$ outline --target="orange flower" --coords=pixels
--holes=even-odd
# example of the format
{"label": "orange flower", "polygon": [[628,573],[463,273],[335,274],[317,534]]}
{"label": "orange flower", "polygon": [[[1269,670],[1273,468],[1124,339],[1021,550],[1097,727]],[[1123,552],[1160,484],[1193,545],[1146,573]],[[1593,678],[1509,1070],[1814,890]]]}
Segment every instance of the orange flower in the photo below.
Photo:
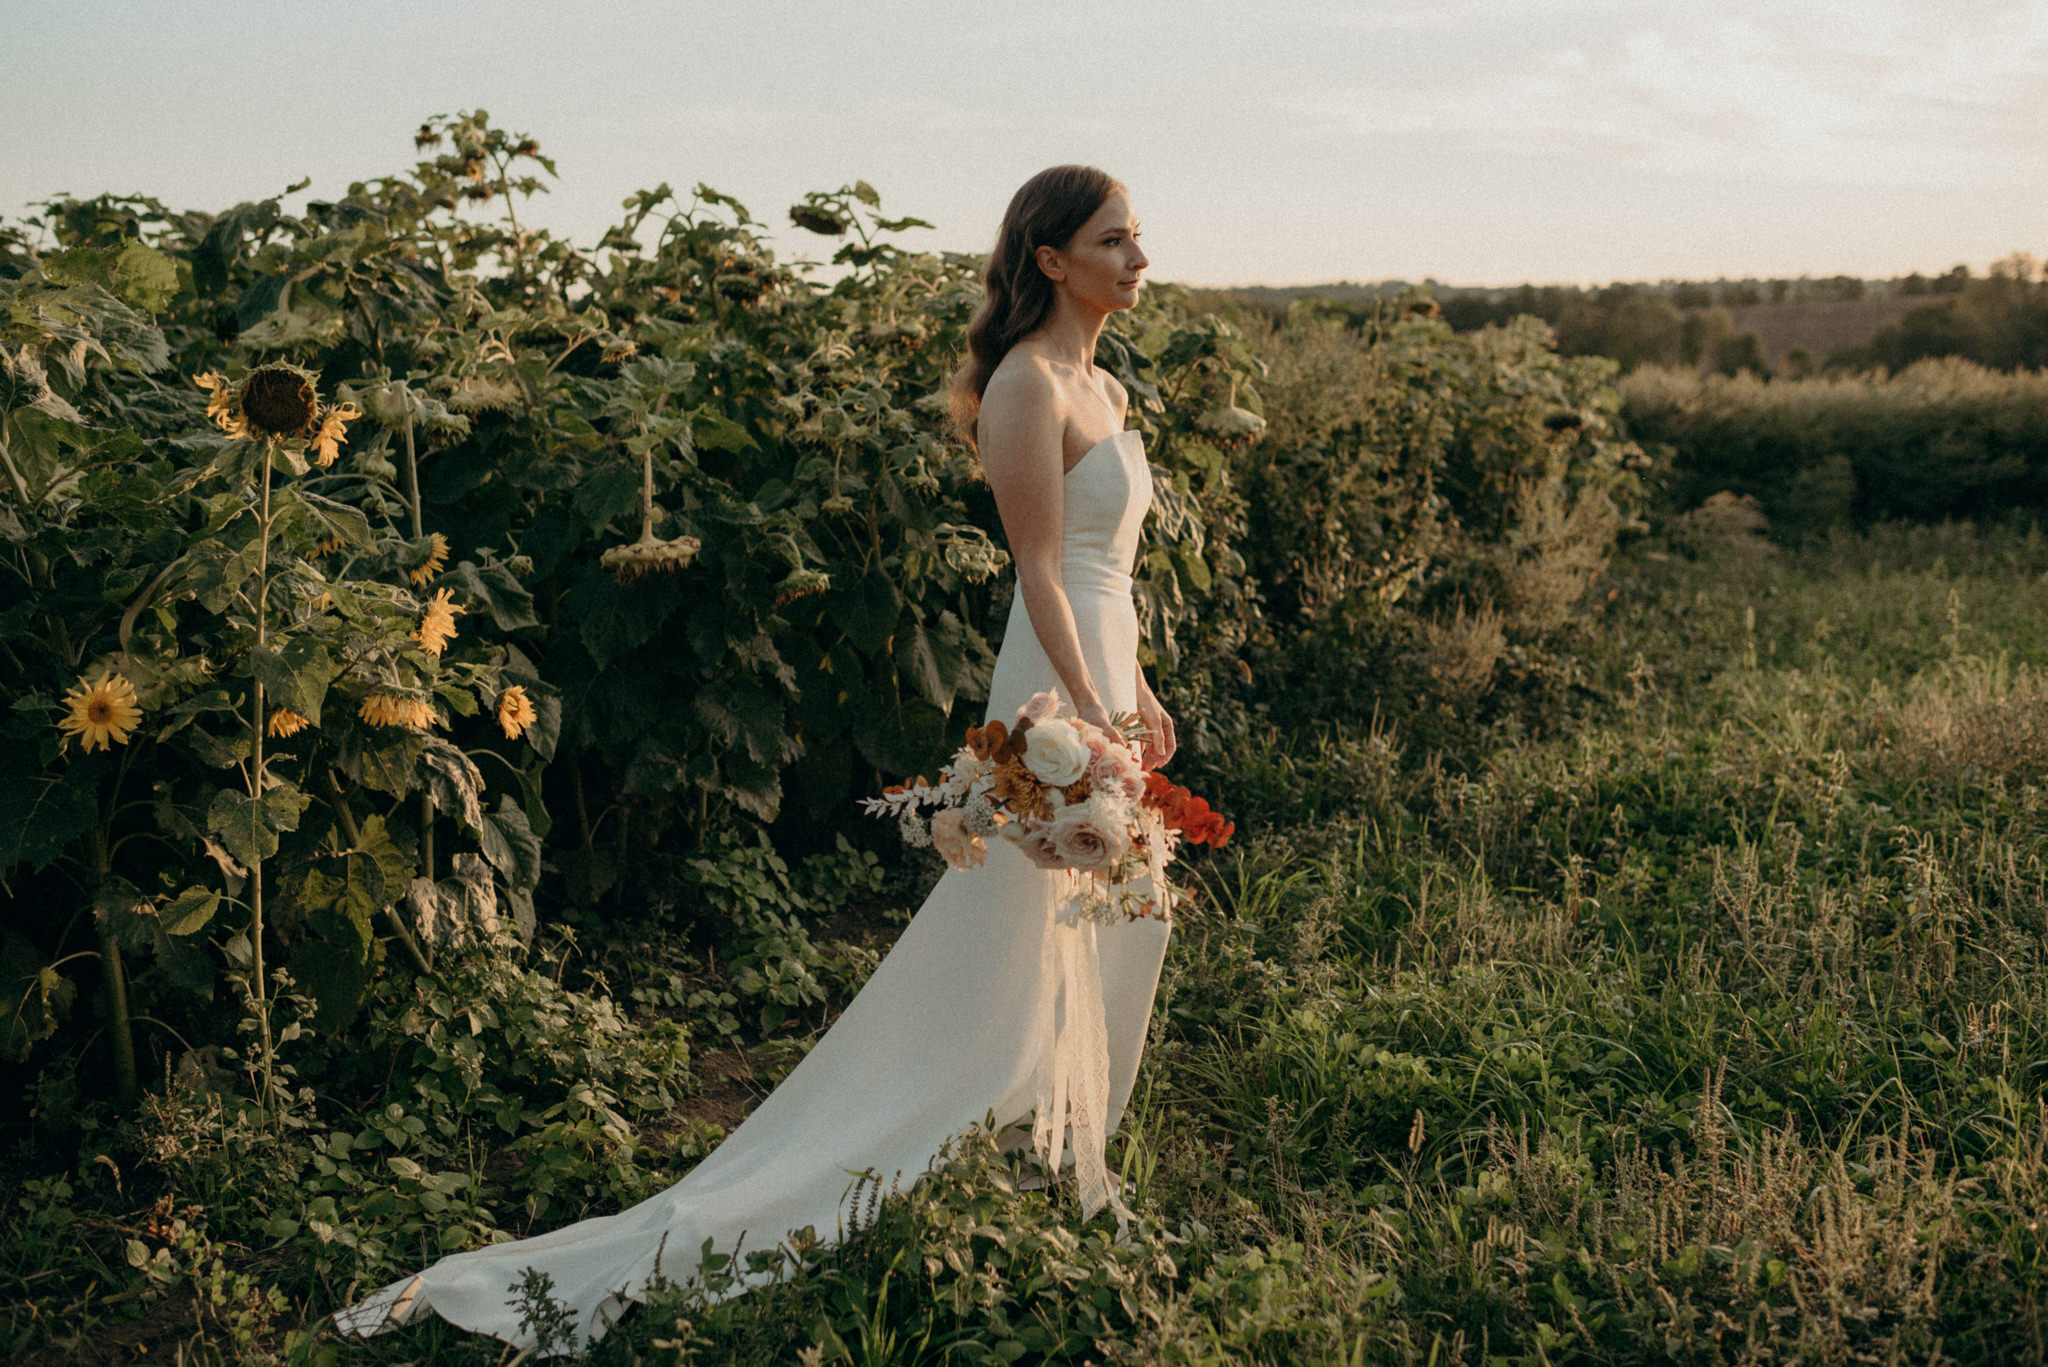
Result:
{"label": "orange flower", "polygon": [[268,735],[274,738],[285,739],[294,736],[310,724],[308,719],[288,709],[279,707],[272,712],[267,725]]}

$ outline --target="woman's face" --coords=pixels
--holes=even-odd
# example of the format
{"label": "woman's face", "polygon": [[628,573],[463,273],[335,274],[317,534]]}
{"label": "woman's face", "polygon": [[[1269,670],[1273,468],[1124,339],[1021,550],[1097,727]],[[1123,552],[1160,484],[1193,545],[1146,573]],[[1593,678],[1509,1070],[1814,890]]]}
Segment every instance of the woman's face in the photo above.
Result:
{"label": "woman's face", "polygon": [[1141,273],[1150,263],[1138,244],[1139,227],[1127,193],[1119,189],[1102,204],[1063,249],[1039,248],[1040,266],[1079,303],[1104,312],[1128,309],[1139,299]]}

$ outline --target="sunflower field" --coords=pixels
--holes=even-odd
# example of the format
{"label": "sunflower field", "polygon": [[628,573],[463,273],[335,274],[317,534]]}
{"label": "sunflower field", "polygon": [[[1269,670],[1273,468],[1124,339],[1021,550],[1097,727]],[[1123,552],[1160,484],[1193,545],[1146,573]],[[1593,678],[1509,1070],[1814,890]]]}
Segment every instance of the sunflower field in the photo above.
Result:
{"label": "sunflower field", "polygon": [[[14,1355],[113,1353],[181,1340],[207,1360],[332,1357],[317,1320],[355,1289],[418,1259],[633,1200],[675,1180],[856,991],[930,872],[864,826],[854,800],[942,759],[980,716],[1010,589],[991,496],[947,422],[944,390],[977,296],[976,258],[915,251],[865,182],[807,196],[788,217],[830,249],[829,262],[779,261],[744,205],[707,187],[639,192],[593,250],[520,222],[554,164],[479,111],[422,125],[415,166],[288,213],[285,195],[212,213],[120,196],[49,201],[29,224],[0,226],[0,663],[10,706],[0,726],[0,1082],[11,1098],[10,1308],[0,1339]],[[1611,363],[1561,356],[1534,320],[1458,337],[1420,296],[1365,319],[1299,306],[1278,324],[1208,312],[1167,286],[1105,334],[1099,356],[1129,388],[1159,489],[1137,576],[1145,656],[1182,723],[1184,765],[1248,795],[1298,767],[1290,749],[1401,730],[1438,767],[1471,767],[1501,738],[1547,737],[1602,705],[1600,576],[1637,521],[1651,458],[1622,431]]]}

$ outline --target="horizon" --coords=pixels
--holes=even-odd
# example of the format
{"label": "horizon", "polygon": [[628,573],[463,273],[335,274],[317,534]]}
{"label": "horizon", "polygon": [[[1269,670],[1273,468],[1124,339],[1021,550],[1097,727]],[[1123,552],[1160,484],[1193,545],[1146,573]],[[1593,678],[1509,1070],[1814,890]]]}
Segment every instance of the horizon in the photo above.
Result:
{"label": "horizon", "polygon": [[804,193],[867,179],[889,212],[936,224],[898,239],[908,249],[983,252],[1013,186],[1046,163],[1101,163],[1134,187],[1157,277],[1212,290],[1431,277],[1464,288],[1847,276],[1875,281],[2045,250],[2037,188],[2048,175],[2037,110],[2048,106],[2048,8],[2005,0],[1849,0],[1797,10],[1740,0],[1705,16],[1672,0],[1311,2],[1252,16],[1216,0],[1142,0],[1113,18],[1058,0],[1023,15],[958,15],[911,0],[884,0],[856,15],[818,0],[774,0],[740,15],[723,6],[624,0],[579,25],[530,0],[476,12],[446,4],[364,0],[342,33],[315,6],[279,6],[259,28],[221,0],[196,0],[170,18],[138,0],[21,13],[0,62],[0,111],[12,140],[0,173],[0,217],[17,222],[50,194],[138,194],[215,211],[313,179],[297,203],[412,164],[411,132],[425,116],[485,107],[499,126],[534,135],[562,173],[530,218],[584,247],[595,243],[628,191],[662,182],[710,185],[750,206],[784,259],[830,254],[783,217]]}

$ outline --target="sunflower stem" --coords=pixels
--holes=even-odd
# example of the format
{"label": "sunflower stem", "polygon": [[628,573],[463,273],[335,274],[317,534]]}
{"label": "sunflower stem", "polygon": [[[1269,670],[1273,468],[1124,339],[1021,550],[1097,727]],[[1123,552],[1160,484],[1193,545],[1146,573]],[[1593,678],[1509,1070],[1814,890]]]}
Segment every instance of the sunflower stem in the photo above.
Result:
{"label": "sunflower stem", "polygon": [[[130,1010],[125,973],[125,964],[119,944],[109,929],[99,934],[100,957],[103,968],[118,1096],[124,1103],[134,1098],[139,1090]],[[93,832],[94,888],[103,888],[110,871],[111,854],[106,824],[112,820],[110,811]]]}
{"label": "sunflower stem", "polygon": [[[359,828],[332,767],[324,767],[322,773],[330,804],[352,849],[361,851],[364,847]],[[386,902],[383,913],[414,966],[421,974],[430,977],[434,976],[433,968],[398,912],[398,904],[395,900]]]}
{"label": "sunflower stem", "polygon": [[409,388],[406,393],[406,421],[402,432],[405,458],[406,496],[410,514],[412,538],[416,540],[424,537],[422,503],[419,488],[412,402]]}
{"label": "sunflower stem", "polygon": [[[263,859],[259,856],[251,861],[249,872],[253,980],[250,1000],[259,1021],[262,1081],[261,1106],[269,1108],[274,1094],[274,1045],[269,1008],[264,953],[264,898]],[[260,495],[258,557],[254,593],[255,644],[258,654],[267,647],[267,579],[269,543],[272,531],[271,518],[272,467],[275,445],[274,437],[264,443]],[[261,803],[266,775],[265,738],[265,692],[261,677],[252,677],[251,758],[248,783],[252,800]]]}

